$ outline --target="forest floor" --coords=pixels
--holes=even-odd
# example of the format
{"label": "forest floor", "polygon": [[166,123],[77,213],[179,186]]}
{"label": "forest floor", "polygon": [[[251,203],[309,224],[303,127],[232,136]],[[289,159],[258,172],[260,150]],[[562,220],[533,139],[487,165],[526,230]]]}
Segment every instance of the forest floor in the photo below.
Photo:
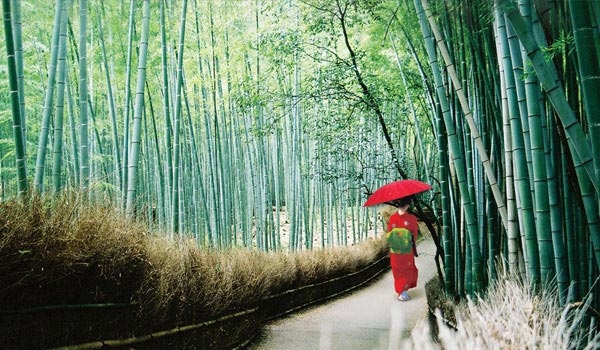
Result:
{"label": "forest floor", "polygon": [[358,349],[398,349],[406,337],[419,321],[426,320],[428,309],[424,285],[437,274],[434,260],[435,246],[432,238],[428,236],[418,244],[419,257],[415,259],[419,271],[418,286],[408,292],[412,299],[404,302],[398,300],[393,289],[393,278],[390,270],[375,282],[364,288],[330,302],[287,317],[276,320],[265,326],[262,335],[248,348],[256,350],[279,349],[315,349],[328,350],[343,349],[347,350]]}

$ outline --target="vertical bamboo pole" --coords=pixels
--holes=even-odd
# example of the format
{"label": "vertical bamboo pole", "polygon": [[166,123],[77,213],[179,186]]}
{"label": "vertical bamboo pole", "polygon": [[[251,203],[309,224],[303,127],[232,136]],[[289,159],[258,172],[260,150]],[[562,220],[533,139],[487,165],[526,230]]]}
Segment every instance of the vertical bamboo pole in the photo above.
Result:
{"label": "vertical bamboo pole", "polygon": [[141,136],[141,125],[144,108],[144,91],[146,76],[146,64],[148,44],[150,9],[149,0],[144,0],[143,7],[142,28],[141,33],[136,90],[136,95],[134,109],[134,113],[133,128],[131,142],[130,154],[128,158],[128,173],[127,190],[126,213],[129,217],[135,216],[136,194],[136,190],[138,183],[138,170],[139,166],[138,161],[140,152]]}
{"label": "vertical bamboo pole", "polygon": [[19,101],[17,74],[17,69],[15,59],[15,51],[13,39],[10,0],[3,0],[2,5],[7,57],[10,91],[10,98],[12,110],[13,124],[13,134],[15,146],[18,186],[19,195],[24,198],[29,191],[28,184],[23,133],[23,129]]}
{"label": "vertical bamboo pole", "polygon": [[67,12],[64,0],[61,6],[61,13],[60,34],[58,56],[58,67],[57,94],[56,111],[54,127],[53,163],[52,171],[53,177],[53,188],[56,194],[62,189],[62,176],[61,172],[62,168],[63,152],[63,131],[64,109],[66,84],[67,70],[66,58],[67,44]]}
{"label": "vertical bamboo pole", "polygon": [[80,162],[81,188],[88,189],[90,182],[90,142],[88,134],[89,125],[88,118],[89,106],[88,101],[87,48],[87,0],[81,0],[79,12],[80,20],[79,53],[79,92],[80,114],[80,156],[81,154]]}

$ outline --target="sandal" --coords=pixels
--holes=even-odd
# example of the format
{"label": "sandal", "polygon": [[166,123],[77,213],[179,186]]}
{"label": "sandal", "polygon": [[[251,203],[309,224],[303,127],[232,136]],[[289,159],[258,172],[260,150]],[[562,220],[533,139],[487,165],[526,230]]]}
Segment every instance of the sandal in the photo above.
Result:
{"label": "sandal", "polygon": [[399,293],[398,300],[402,301],[406,301],[410,300],[410,298],[406,291],[405,291],[400,294]]}

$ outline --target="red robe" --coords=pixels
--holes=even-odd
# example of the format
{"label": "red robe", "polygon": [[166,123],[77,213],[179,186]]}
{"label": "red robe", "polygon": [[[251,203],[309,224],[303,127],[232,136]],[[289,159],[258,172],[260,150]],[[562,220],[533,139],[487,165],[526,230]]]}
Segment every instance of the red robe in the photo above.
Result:
{"label": "red robe", "polygon": [[[399,294],[406,290],[417,286],[418,270],[415,264],[414,254],[416,253],[413,248],[410,253],[397,253],[390,249],[390,262],[394,279],[394,283],[395,291]],[[412,238],[416,243],[418,232],[417,218],[413,215],[407,212],[401,215],[397,211],[389,219],[387,230],[388,234],[395,228],[407,228],[412,234]]]}

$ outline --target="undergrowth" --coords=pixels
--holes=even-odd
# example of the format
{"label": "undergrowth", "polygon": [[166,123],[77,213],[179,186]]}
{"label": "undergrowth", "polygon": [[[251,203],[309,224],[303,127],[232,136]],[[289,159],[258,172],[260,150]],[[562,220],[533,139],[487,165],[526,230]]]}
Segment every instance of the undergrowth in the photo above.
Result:
{"label": "undergrowth", "polygon": [[339,247],[289,253],[272,253],[240,248],[221,250],[200,247],[188,236],[181,236],[177,239],[166,239],[163,234],[149,231],[146,225],[130,221],[115,207],[105,202],[91,203],[73,192],[54,198],[32,197],[26,204],[16,199],[0,203],[0,310],[13,310],[52,305],[114,303],[132,303],[137,305],[139,323],[151,324],[180,325],[192,322],[209,320],[227,311],[238,310],[269,295],[293,288],[326,280],[362,268],[385,254],[385,242],[380,239],[372,239],[352,247]]}
{"label": "undergrowth", "polygon": [[[434,331],[428,322],[423,322],[417,325],[404,345],[403,349],[548,349],[556,350],[579,349],[600,349],[600,336],[597,323],[592,322],[592,327],[585,326],[589,311],[589,304],[561,307],[554,292],[550,289],[535,293],[517,278],[502,271],[500,278],[491,284],[484,296],[474,299],[469,298],[465,301],[453,306],[441,290],[438,281],[437,292],[428,293],[428,301],[436,300]],[[434,281],[428,290],[435,290]]]}

